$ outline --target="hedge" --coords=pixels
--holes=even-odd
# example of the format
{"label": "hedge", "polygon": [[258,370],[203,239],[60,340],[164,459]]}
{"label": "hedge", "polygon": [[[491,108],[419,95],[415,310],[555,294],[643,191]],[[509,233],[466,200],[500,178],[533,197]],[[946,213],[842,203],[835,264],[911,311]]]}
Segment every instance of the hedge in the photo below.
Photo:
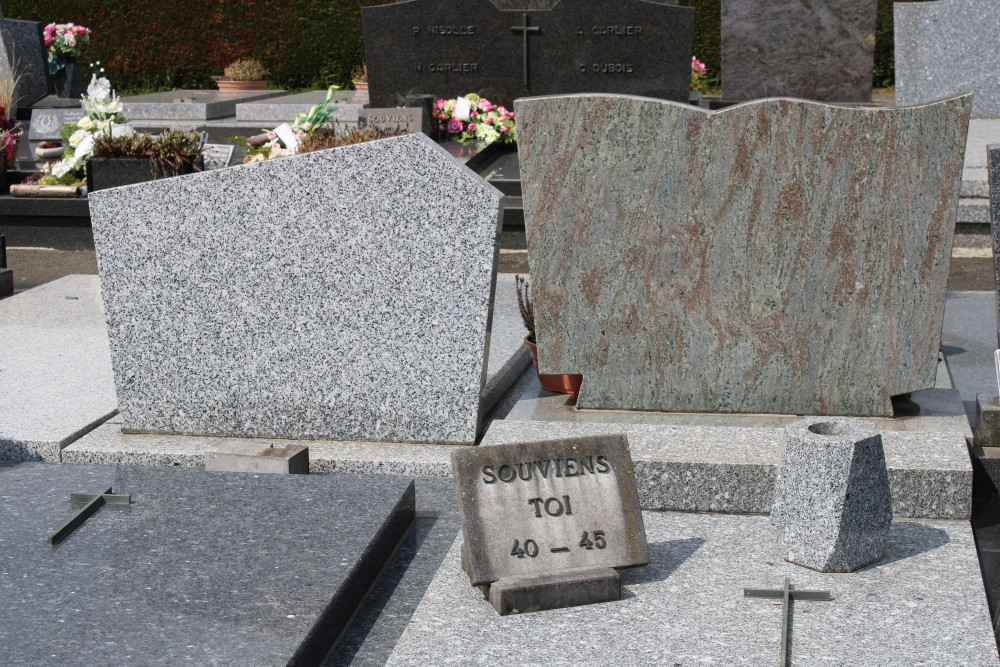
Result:
{"label": "hedge", "polygon": [[[104,0],[87,4],[74,0],[6,0],[3,7],[8,18],[78,23],[94,29],[94,37],[84,56],[87,62],[100,61],[118,90],[131,92],[179,88],[211,87],[210,75],[220,74],[224,66],[239,57],[258,57],[271,69],[270,80],[284,89],[321,88],[331,84],[347,84],[352,69],[363,61],[363,44],[360,26],[360,5],[385,4],[393,0],[181,0],[139,3],[134,0]],[[720,0],[678,0],[683,4],[698,9],[694,53],[709,67],[709,77],[718,77],[721,70],[720,29]],[[879,0],[874,83],[879,86],[893,83],[892,0]]]}

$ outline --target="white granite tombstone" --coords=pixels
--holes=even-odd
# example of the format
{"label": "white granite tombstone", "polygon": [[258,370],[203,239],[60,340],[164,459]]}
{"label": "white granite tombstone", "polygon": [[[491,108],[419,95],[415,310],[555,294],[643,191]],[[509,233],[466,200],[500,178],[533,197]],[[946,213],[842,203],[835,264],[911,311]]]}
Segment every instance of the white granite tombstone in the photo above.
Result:
{"label": "white granite tombstone", "polygon": [[1000,117],[1000,49],[996,48],[998,7],[995,0],[937,0],[933,2],[898,2],[894,4],[894,16],[896,103],[900,105],[922,104],[958,94],[973,93],[973,117]]}
{"label": "white granite tombstone", "polygon": [[496,258],[497,211],[501,194],[423,135],[406,136],[92,193],[90,205],[124,431],[471,444],[476,437]]}

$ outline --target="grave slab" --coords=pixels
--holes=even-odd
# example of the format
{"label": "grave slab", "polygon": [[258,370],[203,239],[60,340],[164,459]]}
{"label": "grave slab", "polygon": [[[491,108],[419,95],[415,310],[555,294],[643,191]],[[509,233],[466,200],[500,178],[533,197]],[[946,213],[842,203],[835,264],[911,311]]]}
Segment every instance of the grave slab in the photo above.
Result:
{"label": "grave slab", "polygon": [[[0,592],[0,632],[5,664],[139,664],[318,665],[414,518],[414,490],[410,480],[341,476],[284,476],[88,466],[23,464],[0,468]],[[57,547],[48,547],[45,538],[78,510],[67,501],[71,493],[108,489],[131,495],[131,506],[104,506]]]}
{"label": "grave slab", "polygon": [[[463,444],[475,441],[480,417],[480,396],[485,378],[488,313],[494,286],[499,193],[422,134],[395,138],[92,193],[90,205],[120,406],[126,431],[237,436]],[[321,181],[323,189],[302,189],[302,183]]]}
{"label": "grave slab", "polygon": [[61,449],[115,414],[117,406],[110,363],[110,354],[97,276],[69,276],[0,301],[0,457],[0,461],[41,460],[59,463]]}
{"label": "grave slab", "polygon": [[[372,106],[395,106],[396,95],[427,94],[450,98],[474,92],[499,104],[510,104],[516,97],[577,92],[608,92],[640,94],[682,101],[688,100],[695,11],[691,8],[638,0],[621,0],[613,5],[597,0],[576,0],[555,4],[548,10],[502,11],[488,0],[411,0],[386,5],[361,8],[365,50]],[[496,58],[497,52],[510,57]]]}
{"label": "grave slab", "polygon": [[991,0],[938,0],[931,2],[894,2],[895,85],[896,103],[901,106],[927,103],[954,95],[973,93],[973,116],[979,118],[1000,118],[1000,83],[995,75],[1000,67],[1000,51],[995,48],[996,23],[983,17],[995,16],[996,4]]}
{"label": "grave slab", "polygon": [[86,114],[79,108],[70,109],[33,109],[29,125],[28,136],[29,141],[58,140],[63,124],[74,124],[82,119]]}
{"label": "grave slab", "polygon": [[[269,124],[292,123],[297,113],[307,113],[311,107],[325,101],[327,90],[318,90],[253,101],[240,102],[235,106],[236,122],[252,122]],[[331,106],[337,107],[332,118],[341,123],[356,123],[360,111],[368,102],[368,92],[348,91],[336,91]]]}
{"label": "grave slab", "polygon": [[2,36],[7,56],[14,65],[19,78],[15,91],[16,107],[29,107],[49,95],[48,65],[42,30],[42,24],[38,22],[9,19],[2,19]]}
{"label": "grave slab", "polygon": [[663,513],[649,513],[644,516],[651,554],[649,566],[621,572],[623,600],[516,616],[499,616],[469,583],[459,564],[461,537],[453,544],[387,662],[388,667],[444,664],[461,656],[473,656],[484,665],[542,664],[554,667],[602,662],[612,655],[616,665],[683,664],[712,664],[754,667],[778,662],[781,608],[743,597],[743,588],[778,588],[787,575],[797,589],[831,590],[833,600],[824,604],[793,603],[790,655],[792,664],[841,666],[876,665],[907,667],[913,664],[989,666],[1000,664],[971,529],[966,521],[895,522],[890,531],[885,557],[878,564],[851,575],[820,574],[782,561],[766,517]]}
{"label": "grave slab", "polygon": [[721,8],[723,89],[724,97],[729,100],[747,100],[782,96],[830,102],[871,102],[875,39],[877,0],[827,0],[805,3],[800,0],[723,0]]}
{"label": "grave slab", "polygon": [[282,90],[252,91],[184,90],[176,90],[136,96],[121,97],[124,115],[131,120],[190,121],[204,121],[234,116],[237,104],[262,100],[283,96],[286,92]]}
{"label": "grave slab", "polygon": [[519,153],[530,267],[534,285],[539,362],[543,373],[583,373],[579,407],[628,410],[877,416],[892,414],[891,396],[933,387],[970,109],[969,97],[908,109],[847,108],[797,100],[773,99],[746,103],[715,112],[661,100],[612,95],[571,95],[518,99]]}

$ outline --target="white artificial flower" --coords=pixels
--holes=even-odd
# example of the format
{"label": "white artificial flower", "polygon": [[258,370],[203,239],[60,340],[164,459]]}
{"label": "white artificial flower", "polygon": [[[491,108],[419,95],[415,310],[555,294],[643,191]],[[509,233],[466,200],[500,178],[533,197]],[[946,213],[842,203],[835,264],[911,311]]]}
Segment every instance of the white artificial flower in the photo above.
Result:
{"label": "white artificial flower", "polygon": [[69,142],[70,146],[76,148],[82,142],[84,138],[88,137],[90,134],[87,129],[80,129],[72,133],[69,138]]}
{"label": "white artificial flower", "polygon": [[93,126],[93,121],[88,117],[83,117],[76,125],[82,130],[90,130]]}
{"label": "white artificial flower", "polygon": [[97,102],[102,102],[110,96],[111,92],[111,85],[109,80],[103,77],[99,78],[93,74],[91,82],[88,86],[87,93],[87,97],[91,100]]}

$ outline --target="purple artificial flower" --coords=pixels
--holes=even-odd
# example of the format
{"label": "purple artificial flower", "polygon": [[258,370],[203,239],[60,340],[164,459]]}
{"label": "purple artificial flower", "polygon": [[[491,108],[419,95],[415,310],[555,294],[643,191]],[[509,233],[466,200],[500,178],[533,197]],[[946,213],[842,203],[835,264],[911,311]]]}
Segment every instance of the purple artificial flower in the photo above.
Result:
{"label": "purple artificial flower", "polygon": [[458,134],[462,132],[464,127],[462,122],[456,119],[451,119],[447,125],[447,129],[448,133],[453,134]]}

